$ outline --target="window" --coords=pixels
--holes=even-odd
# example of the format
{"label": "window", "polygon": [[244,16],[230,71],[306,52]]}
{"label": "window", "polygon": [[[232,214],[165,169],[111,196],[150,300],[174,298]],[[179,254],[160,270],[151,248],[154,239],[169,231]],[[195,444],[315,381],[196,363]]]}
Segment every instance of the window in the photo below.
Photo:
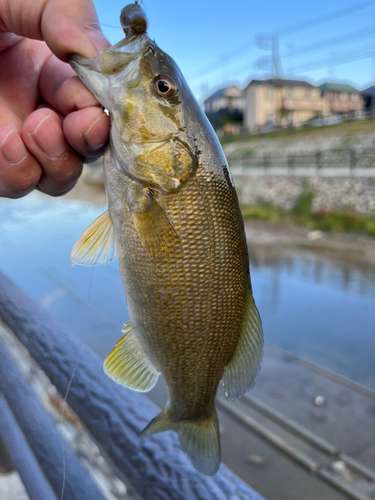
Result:
{"label": "window", "polygon": [[305,95],[306,100],[311,100],[311,91],[307,91],[306,90]]}
{"label": "window", "polygon": [[340,95],[340,101],[345,102],[347,99],[347,93],[341,92]]}
{"label": "window", "polygon": [[273,100],[274,98],[274,90],[272,89],[270,90],[268,90],[267,93],[267,97],[269,100]]}
{"label": "window", "polygon": [[286,93],[287,99],[288,99],[292,100],[294,97],[294,91],[292,90],[288,90]]}
{"label": "window", "polygon": [[353,93],[352,92],[351,97],[352,102],[357,102],[359,99],[359,95],[355,93]]}

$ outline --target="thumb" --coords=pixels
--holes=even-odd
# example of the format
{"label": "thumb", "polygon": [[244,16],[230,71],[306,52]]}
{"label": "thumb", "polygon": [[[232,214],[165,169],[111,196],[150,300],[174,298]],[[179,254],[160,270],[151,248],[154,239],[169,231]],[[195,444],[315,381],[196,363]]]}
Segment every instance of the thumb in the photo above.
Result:
{"label": "thumb", "polygon": [[55,55],[67,63],[69,54],[76,53],[88,58],[95,57],[99,49],[110,45],[102,33],[89,28],[92,24],[100,30],[97,14],[92,0],[1,0],[0,5],[0,30],[11,32],[17,35],[39,40],[44,40]]}
{"label": "thumb", "polygon": [[91,0],[49,0],[45,7],[41,21],[41,29],[43,38],[53,53],[62,60],[67,61],[69,54],[79,54],[87,58],[91,58],[96,56],[99,49],[108,47],[110,44],[102,34],[94,4]]}

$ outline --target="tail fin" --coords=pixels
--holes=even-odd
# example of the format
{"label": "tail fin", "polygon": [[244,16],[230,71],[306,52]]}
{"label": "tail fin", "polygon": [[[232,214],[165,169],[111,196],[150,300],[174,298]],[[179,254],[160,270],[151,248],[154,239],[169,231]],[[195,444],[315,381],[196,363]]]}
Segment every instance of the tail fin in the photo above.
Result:
{"label": "tail fin", "polygon": [[180,442],[182,448],[195,468],[199,471],[207,475],[212,476],[216,474],[220,465],[220,455],[219,424],[215,408],[210,418],[198,421],[172,421],[168,414],[168,409],[166,406],[147,426],[142,432],[141,436],[153,434],[169,430],[173,430],[178,434]]}

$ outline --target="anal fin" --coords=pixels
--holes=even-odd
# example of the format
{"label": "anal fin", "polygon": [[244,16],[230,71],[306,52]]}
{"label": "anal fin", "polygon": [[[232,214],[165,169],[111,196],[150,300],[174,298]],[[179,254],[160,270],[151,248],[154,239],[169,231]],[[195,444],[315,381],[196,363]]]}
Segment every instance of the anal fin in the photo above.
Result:
{"label": "anal fin", "polygon": [[246,301],[245,315],[241,333],[234,353],[228,364],[225,366],[222,379],[224,387],[224,394],[228,400],[235,400],[251,389],[259,372],[262,359],[264,346],[263,333],[260,317],[252,295],[249,294]]}
{"label": "anal fin", "polygon": [[136,391],[143,392],[147,392],[153,388],[156,383],[159,373],[150,361],[135,336],[130,323],[126,323],[123,332],[126,334],[117,342],[115,347],[106,358],[104,364],[104,372],[108,375],[116,382]]}

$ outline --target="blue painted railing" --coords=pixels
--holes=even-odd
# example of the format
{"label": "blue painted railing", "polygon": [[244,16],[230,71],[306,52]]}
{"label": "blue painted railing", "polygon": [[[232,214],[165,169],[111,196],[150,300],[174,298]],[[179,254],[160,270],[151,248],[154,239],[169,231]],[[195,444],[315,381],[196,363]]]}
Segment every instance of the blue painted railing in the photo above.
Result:
{"label": "blue painted railing", "polygon": [[[61,394],[65,395],[79,352],[79,363],[69,391],[67,402],[80,418],[99,446],[117,469],[118,475],[124,474],[144,500],[261,500],[261,497],[223,465],[215,477],[210,478],[197,472],[180,449],[176,435],[171,432],[140,439],[138,434],[159,410],[156,406],[143,395],[126,389],[116,384],[103,373],[102,362],[88,347],[82,346],[56,325],[48,314],[0,272],[0,317],[9,326],[39,364]],[[60,498],[62,475],[61,437],[6,350],[0,342],[0,427],[5,430],[0,434],[13,435],[10,445],[6,435],[2,438],[12,454],[12,459],[20,473],[31,499],[46,500]],[[101,494],[79,462],[73,451],[66,445],[65,461],[66,471],[65,500],[102,500]],[[20,447],[23,451],[23,465],[16,455]],[[29,474],[26,469],[28,460],[30,464]]]}

